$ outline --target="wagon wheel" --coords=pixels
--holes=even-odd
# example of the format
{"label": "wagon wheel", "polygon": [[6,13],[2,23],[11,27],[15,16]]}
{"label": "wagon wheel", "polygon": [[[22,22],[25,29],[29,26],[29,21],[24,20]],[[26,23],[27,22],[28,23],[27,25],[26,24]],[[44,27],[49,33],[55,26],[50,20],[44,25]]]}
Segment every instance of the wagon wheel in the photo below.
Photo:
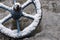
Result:
{"label": "wagon wheel", "polygon": [[[27,35],[33,31],[34,29],[35,31],[35,27],[36,28],[38,24],[40,19],[41,19],[42,14],[41,13],[41,5],[39,1],[40,0],[27,0],[24,4],[20,6],[20,4],[15,2],[17,1],[15,0],[14,1],[14,6],[10,7],[7,6],[1,3],[0,4],[0,8],[4,9],[10,12],[12,14],[10,14],[4,18],[0,20],[0,32],[10,37],[15,38],[21,38]],[[33,21],[31,24],[21,31],[20,31],[19,18],[23,16],[27,18],[34,20]],[[17,25],[17,29],[16,30],[12,30],[8,28],[7,29],[4,25],[3,27],[3,23],[4,23],[10,19],[13,18],[15,20],[16,20]],[[23,9],[25,8],[29,5],[32,4],[35,6],[36,10],[36,14],[35,15],[31,15],[24,12],[21,10],[25,10]],[[17,10],[18,10],[18,11],[17,12]]]}

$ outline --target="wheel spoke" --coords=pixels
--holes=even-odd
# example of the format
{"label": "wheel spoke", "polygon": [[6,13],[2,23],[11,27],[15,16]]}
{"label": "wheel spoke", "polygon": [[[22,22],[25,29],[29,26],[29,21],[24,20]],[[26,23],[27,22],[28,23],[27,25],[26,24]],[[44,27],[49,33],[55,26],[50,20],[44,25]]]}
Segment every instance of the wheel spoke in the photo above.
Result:
{"label": "wheel spoke", "polygon": [[26,7],[32,3],[32,0],[30,0],[26,1],[23,5],[22,3],[22,9],[26,8]]}
{"label": "wheel spoke", "polygon": [[5,23],[7,21],[12,18],[12,15],[10,13],[9,15],[5,17],[1,20],[0,21],[1,24]]}
{"label": "wheel spoke", "polygon": [[23,12],[23,17],[24,17],[34,20],[34,15],[26,14],[28,13]]}
{"label": "wheel spoke", "polygon": [[17,33],[19,33],[20,29],[20,24],[19,20],[16,20],[17,25],[17,29],[18,29]]}
{"label": "wheel spoke", "polygon": [[16,0],[13,0],[13,4],[17,3],[16,2]]}
{"label": "wheel spoke", "polygon": [[35,3],[33,1],[33,4],[35,8],[36,14],[37,12],[37,11]]}
{"label": "wheel spoke", "polygon": [[0,3],[0,8],[7,10],[11,12],[11,7],[9,7],[7,6],[2,3]]}

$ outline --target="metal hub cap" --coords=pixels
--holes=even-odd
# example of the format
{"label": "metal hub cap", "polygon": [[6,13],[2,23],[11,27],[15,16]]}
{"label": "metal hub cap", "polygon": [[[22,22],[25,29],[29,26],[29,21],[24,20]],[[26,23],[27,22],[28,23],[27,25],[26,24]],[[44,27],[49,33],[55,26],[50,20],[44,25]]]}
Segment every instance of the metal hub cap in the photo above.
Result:
{"label": "metal hub cap", "polygon": [[[21,38],[29,34],[34,30],[35,30],[40,20],[42,15],[41,12],[41,5],[39,1],[40,0],[28,0],[22,5],[19,4],[21,3],[16,3],[16,0],[14,0],[14,4],[13,7],[9,7],[1,3],[0,4],[0,8],[4,9],[10,12],[12,14],[10,14],[4,18],[0,20],[0,32],[10,37],[17,38]],[[33,22],[23,30],[21,32],[20,29],[20,25],[19,18],[21,17],[25,17],[33,20]],[[10,19],[13,18],[15,20],[16,20],[17,25],[17,29],[16,30],[12,30],[8,28],[7,29],[4,25],[3,27],[3,23],[4,23]],[[31,15],[24,12],[21,10],[25,10],[23,9],[25,8],[29,5],[32,4],[35,6],[36,10],[36,14],[35,15]]]}

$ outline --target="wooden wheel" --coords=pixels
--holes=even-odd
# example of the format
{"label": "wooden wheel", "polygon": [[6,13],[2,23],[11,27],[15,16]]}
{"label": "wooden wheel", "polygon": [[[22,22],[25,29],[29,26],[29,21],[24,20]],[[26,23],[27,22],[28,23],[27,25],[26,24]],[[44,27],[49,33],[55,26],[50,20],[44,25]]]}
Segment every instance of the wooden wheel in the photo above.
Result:
{"label": "wooden wheel", "polygon": [[[40,0],[27,0],[24,4],[20,6],[20,4],[15,2],[17,1],[15,0],[14,1],[14,6],[13,7],[9,7],[1,3],[0,4],[0,8],[4,9],[10,12],[12,14],[10,14],[4,18],[0,20],[0,32],[10,37],[17,38],[21,38],[27,35],[33,31],[33,29],[34,31],[36,27],[37,27],[42,15],[41,12],[41,5],[39,1]],[[20,32],[19,26],[20,28],[19,22],[19,18],[23,16],[27,18],[34,20],[33,21],[31,24],[21,31]],[[16,19],[17,25],[17,29],[16,30],[12,30],[8,28],[6,28],[6,27],[2,25],[4,23],[10,19],[13,18],[15,21]],[[25,10],[23,9],[25,8],[29,5],[32,4],[35,6],[36,10],[36,14],[35,15],[31,15],[24,12],[21,10]],[[19,11],[16,11],[14,10],[18,10]],[[17,9],[15,9],[15,8],[16,8]]]}

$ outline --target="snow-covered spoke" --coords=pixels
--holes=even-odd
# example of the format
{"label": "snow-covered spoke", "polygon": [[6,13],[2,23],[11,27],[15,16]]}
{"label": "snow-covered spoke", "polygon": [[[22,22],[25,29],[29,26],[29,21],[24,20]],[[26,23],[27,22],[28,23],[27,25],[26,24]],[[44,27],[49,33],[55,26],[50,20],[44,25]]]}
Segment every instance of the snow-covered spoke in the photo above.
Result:
{"label": "snow-covered spoke", "polygon": [[2,19],[0,21],[1,25],[2,24],[9,20],[12,16],[10,13],[9,15],[8,15]]}
{"label": "snow-covered spoke", "polygon": [[14,5],[16,2],[16,0],[13,0]]}
{"label": "snow-covered spoke", "polygon": [[24,17],[34,20],[34,15],[26,14],[28,13],[23,12],[23,17]]}
{"label": "snow-covered spoke", "polygon": [[0,8],[4,9],[11,12],[11,7],[9,7],[5,5],[2,3],[0,3]]}
{"label": "snow-covered spoke", "polygon": [[21,8],[22,7],[23,10],[25,8],[32,3],[32,0],[28,0],[23,4],[22,4]]}
{"label": "snow-covered spoke", "polygon": [[16,20],[17,28],[17,33],[21,32],[20,31],[20,24],[19,20]]}

